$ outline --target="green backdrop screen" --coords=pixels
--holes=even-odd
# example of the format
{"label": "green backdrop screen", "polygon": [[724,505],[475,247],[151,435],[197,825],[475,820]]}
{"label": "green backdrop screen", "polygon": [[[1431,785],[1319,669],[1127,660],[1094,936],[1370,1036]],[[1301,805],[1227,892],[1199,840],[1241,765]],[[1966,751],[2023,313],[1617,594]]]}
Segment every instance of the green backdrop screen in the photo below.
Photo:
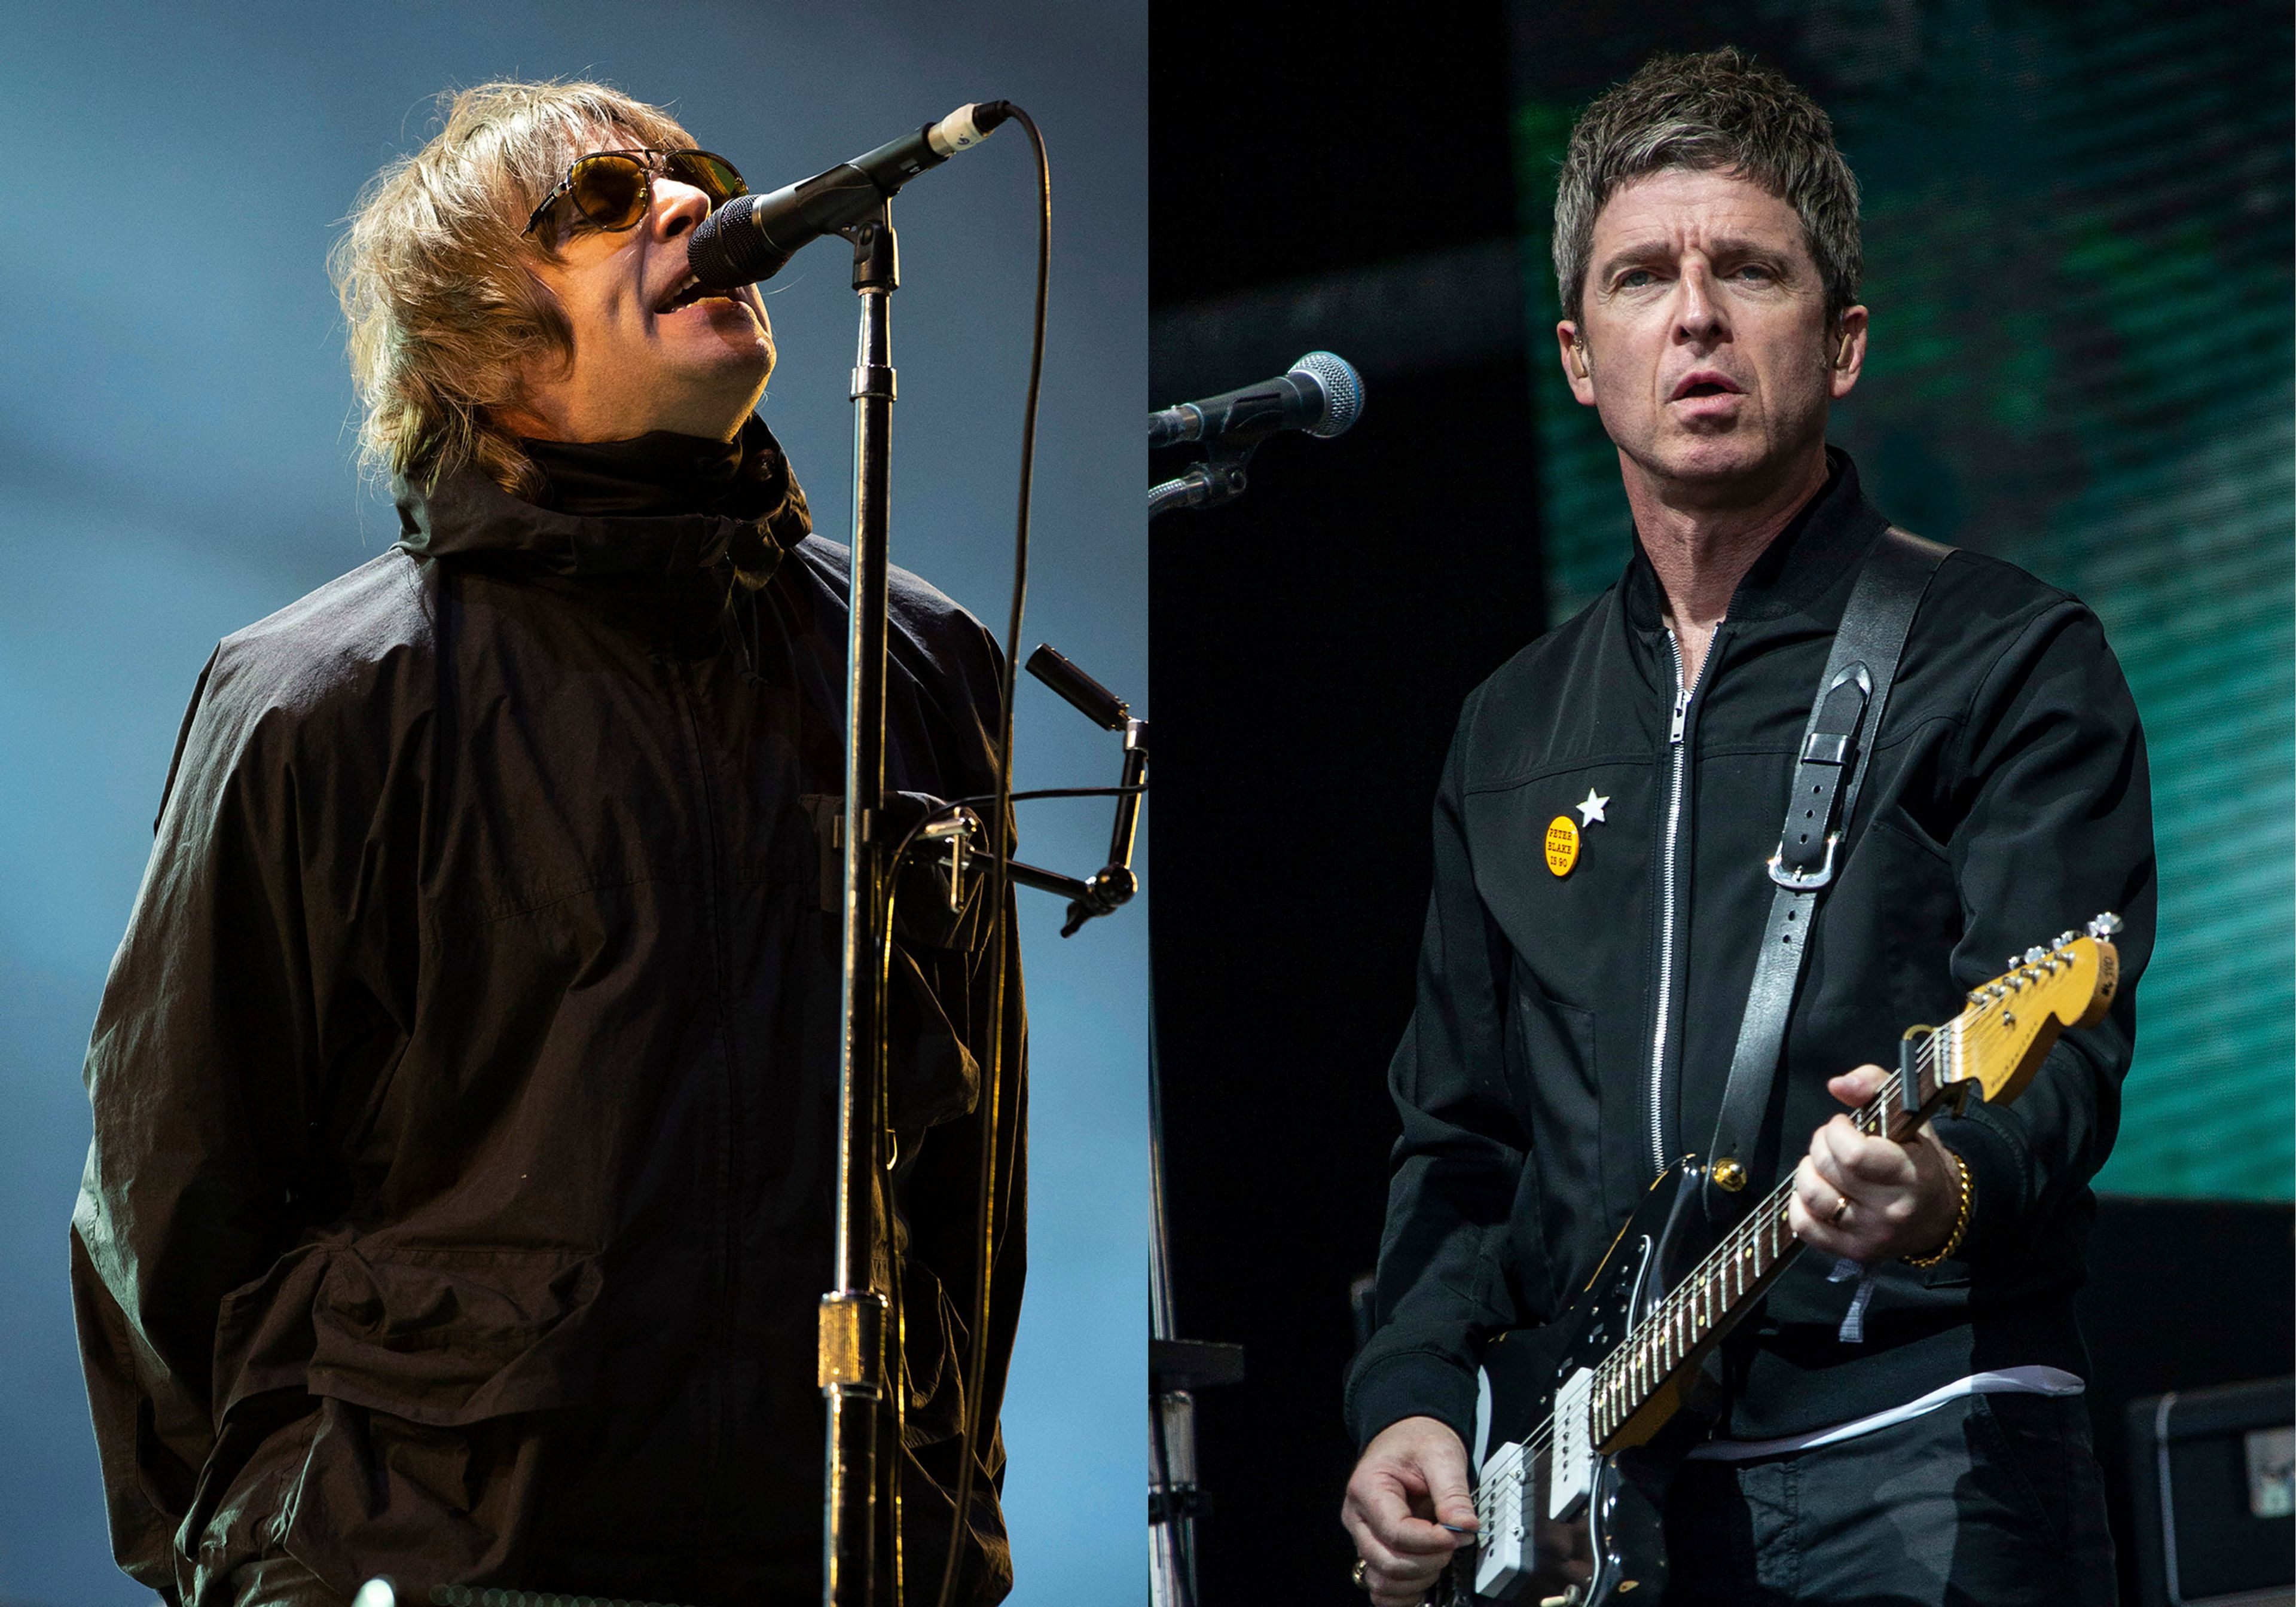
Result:
{"label": "green backdrop screen", "polygon": [[1825,104],[1863,190],[1870,359],[1831,432],[1856,458],[1876,504],[1912,530],[2011,560],[2087,602],[2102,619],[2136,697],[2150,747],[2161,881],[2159,945],[2140,989],[2140,1035],[2116,1149],[2097,1185],[2124,1193],[2284,1200],[2296,1169],[2296,727],[2292,703],[2292,484],[2296,455],[2292,369],[2291,20],[2286,0],[2203,6],[2123,1],[2077,8],[1957,4],[1589,8],[1563,20],[1526,2],[1514,8],[1517,151],[1551,617],[1565,619],[1616,578],[1629,541],[1615,454],[1592,413],[1571,403],[1553,358],[1556,298],[1548,256],[1554,173],[1576,113],[1653,51],[1740,43],[1783,69]]}

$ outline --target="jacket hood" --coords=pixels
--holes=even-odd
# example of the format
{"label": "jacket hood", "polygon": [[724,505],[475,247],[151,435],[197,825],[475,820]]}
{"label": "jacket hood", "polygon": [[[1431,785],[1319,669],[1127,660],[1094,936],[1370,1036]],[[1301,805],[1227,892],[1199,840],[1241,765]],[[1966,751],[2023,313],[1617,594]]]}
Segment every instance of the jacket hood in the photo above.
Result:
{"label": "jacket hood", "polygon": [[[427,489],[401,479],[392,487],[403,529],[396,546],[419,557],[468,561],[571,579],[674,578],[729,561],[746,583],[761,586],[812,527],[805,497],[769,428],[753,414],[731,447],[660,432],[629,442],[580,448],[549,443],[555,450],[537,455],[545,475],[545,502],[527,501],[505,490],[474,463]],[[715,507],[692,512],[572,512],[554,504],[559,482],[581,480],[586,496],[566,499],[584,508],[602,506],[597,484],[616,473],[615,457],[644,459],[653,471],[691,458],[695,475],[714,478],[715,458],[739,452]]]}

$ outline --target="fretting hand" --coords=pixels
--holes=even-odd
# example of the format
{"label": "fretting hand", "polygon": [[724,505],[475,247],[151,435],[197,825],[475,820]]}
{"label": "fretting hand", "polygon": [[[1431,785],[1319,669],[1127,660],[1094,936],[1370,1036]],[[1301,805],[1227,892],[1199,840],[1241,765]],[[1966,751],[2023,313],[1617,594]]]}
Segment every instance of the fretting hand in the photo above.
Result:
{"label": "fretting hand", "polygon": [[[1956,1164],[1927,1125],[1905,1143],[1861,1133],[1849,1115],[1837,1115],[1814,1133],[1809,1150],[1797,1167],[1788,1219],[1793,1234],[1816,1250],[1870,1266],[1890,1259],[1929,1254],[1943,1246],[1952,1233],[1960,1206]],[[1881,1091],[1890,1073],[1868,1064],[1829,1080],[1829,1093],[1854,1110],[1869,1103]]]}

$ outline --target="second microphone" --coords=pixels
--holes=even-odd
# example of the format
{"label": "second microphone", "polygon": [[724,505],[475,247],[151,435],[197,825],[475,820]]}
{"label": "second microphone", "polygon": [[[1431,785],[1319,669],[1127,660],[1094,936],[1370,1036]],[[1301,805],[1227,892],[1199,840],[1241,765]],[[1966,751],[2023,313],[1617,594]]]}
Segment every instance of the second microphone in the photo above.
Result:
{"label": "second microphone", "polygon": [[1333,353],[1311,350],[1295,362],[1287,373],[1270,381],[1151,414],[1148,442],[1152,448],[1197,441],[1230,446],[1249,446],[1285,429],[1300,429],[1324,439],[1342,433],[1355,422],[1363,406],[1363,384],[1356,369]]}

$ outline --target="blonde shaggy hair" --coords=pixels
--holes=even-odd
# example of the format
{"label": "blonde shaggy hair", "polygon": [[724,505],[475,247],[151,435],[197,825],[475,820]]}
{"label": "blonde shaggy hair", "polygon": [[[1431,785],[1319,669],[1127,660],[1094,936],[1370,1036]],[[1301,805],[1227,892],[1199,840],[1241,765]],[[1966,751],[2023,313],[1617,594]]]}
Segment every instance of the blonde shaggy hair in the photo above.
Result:
{"label": "blonde shaggy hair", "polygon": [[365,185],[328,263],[348,328],[348,352],[364,414],[359,433],[362,460],[372,471],[429,488],[472,461],[513,494],[531,490],[539,477],[512,432],[490,411],[518,400],[521,368],[539,356],[570,361],[574,336],[565,315],[529,264],[556,258],[554,240],[521,236],[528,217],[583,151],[615,147],[670,149],[692,147],[693,138],[668,113],[595,82],[495,82],[439,96],[443,126],[417,152],[391,160]]}

